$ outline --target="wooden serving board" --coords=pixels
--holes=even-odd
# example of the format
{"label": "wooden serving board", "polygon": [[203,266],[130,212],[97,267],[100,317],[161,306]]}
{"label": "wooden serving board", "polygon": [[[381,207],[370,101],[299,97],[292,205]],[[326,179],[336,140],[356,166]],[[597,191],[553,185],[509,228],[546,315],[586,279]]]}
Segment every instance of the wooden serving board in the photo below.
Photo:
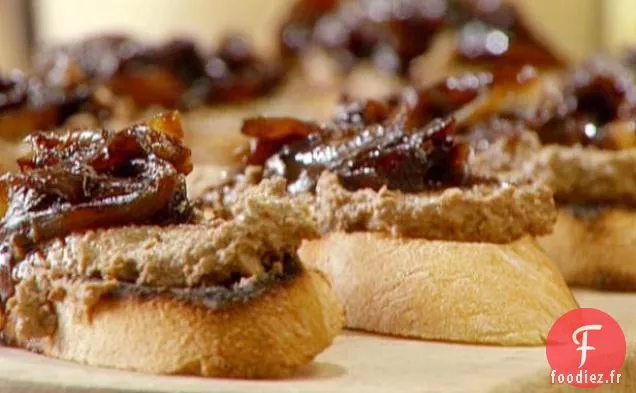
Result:
{"label": "wooden serving board", "polygon": [[[230,392],[347,392],[473,392],[546,392],[579,391],[577,389],[549,384],[549,371],[543,348],[508,348],[451,344],[401,339],[351,332],[347,332],[338,338],[332,346],[294,378],[280,381],[244,381],[146,375],[87,367],[50,359],[11,348],[0,348],[0,392],[30,393],[121,392],[190,392],[195,393]],[[605,386],[595,391],[636,392],[636,344],[636,320],[636,294],[611,294],[582,291],[576,291],[581,306],[602,309],[617,319],[625,331],[633,358],[627,361],[623,369],[623,378],[620,385]]]}

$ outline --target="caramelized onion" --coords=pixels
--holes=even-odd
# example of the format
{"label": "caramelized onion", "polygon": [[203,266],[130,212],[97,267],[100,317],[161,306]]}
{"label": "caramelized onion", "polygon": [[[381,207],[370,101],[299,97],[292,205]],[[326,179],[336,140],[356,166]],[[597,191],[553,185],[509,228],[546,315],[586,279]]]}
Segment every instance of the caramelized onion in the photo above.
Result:
{"label": "caramelized onion", "polygon": [[171,108],[196,105],[205,102],[231,102],[251,99],[268,92],[280,82],[281,72],[277,65],[268,63],[256,57],[250,44],[242,36],[227,37],[216,50],[208,56],[201,54],[195,44],[187,40],[173,40],[158,46],[148,46],[125,36],[99,36],[71,45],[51,50],[40,55],[38,73],[53,81],[62,70],[67,73],[73,67],[79,69],[81,77],[91,84],[105,84],[118,94],[130,96],[141,106],[156,104]]}
{"label": "caramelized onion", "polygon": [[453,94],[455,86],[438,85],[424,91],[408,91],[403,95],[384,101],[371,100],[359,102],[346,102],[341,106],[332,122],[320,125],[289,118],[251,119],[246,120],[243,127],[243,134],[256,138],[255,147],[248,159],[248,164],[264,165],[264,176],[282,176],[288,179],[288,190],[293,193],[312,192],[322,171],[329,171],[336,174],[344,187],[350,189],[369,188],[378,190],[384,187],[409,192],[417,192],[449,186],[462,186],[469,180],[465,170],[465,164],[469,150],[467,145],[454,136],[455,123],[450,113],[475,97],[471,94]]}
{"label": "caramelized onion", "polygon": [[378,68],[394,72],[405,72],[411,60],[428,49],[435,34],[445,26],[445,2],[436,0],[425,2],[414,0],[387,1],[383,0],[351,1],[332,1],[300,0],[295,4],[281,30],[281,46],[284,54],[296,54],[312,44],[328,49],[339,59],[345,68],[352,66],[356,58],[370,58]]}
{"label": "caramelized onion", "polygon": [[[282,67],[274,62],[267,62],[259,59],[254,55],[254,51],[247,39],[241,36],[230,36],[223,40],[217,51],[206,59],[204,77],[197,82],[206,87],[206,93],[202,100],[208,103],[229,103],[245,101],[264,95],[273,90],[282,81],[284,73]],[[194,89],[201,89],[199,86]]]}
{"label": "caramelized onion", "polygon": [[459,59],[473,63],[477,61],[493,65],[521,66],[527,64],[550,67],[562,66],[562,61],[534,36],[514,6],[499,0],[325,0],[298,0],[281,28],[280,39],[282,53],[289,56],[298,53],[311,46],[318,46],[329,51],[347,68],[351,67],[357,58],[368,58],[379,68],[390,71],[407,72],[411,60],[425,53],[438,33],[446,29],[457,30],[456,54]]}
{"label": "caramelized onion", "polygon": [[[480,122],[474,121],[464,130],[473,137],[477,135],[485,135],[490,130],[489,139],[495,134],[506,136],[511,130],[523,128],[536,131],[543,144],[549,144],[593,146],[605,149],[621,149],[636,146],[633,134],[636,117],[636,83],[631,73],[621,65],[608,59],[596,58],[579,67],[564,72],[555,79],[533,78],[534,83],[520,84],[515,90],[506,85],[497,91],[493,91],[480,108]],[[511,96],[517,96],[516,100],[509,100]]]}
{"label": "caramelized onion", "polygon": [[318,132],[320,128],[315,124],[292,118],[269,118],[259,117],[245,120],[241,130],[243,134],[254,138],[251,144],[251,152],[246,161],[246,165],[264,165],[267,159],[279,151],[285,145],[301,139],[313,133]]}
{"label": "caramelized onion", "polygon": [[86,108],[91,104],[91,93],[85,84],[74,82],[66,86],[48,85],[42,80],[36,77],[29,76],[19,71],[15,71],[7,76],[0,76],[0,132],[5,139],[12,139],[21,138],[29,132],[39,129],[50,129],[67,119],[70,115]]}
{"label": "caramelized onion", "polygon": [[377,190],[383,187],[409,192],[416,192],[443,187],[464,185],[471,181],[464,168],[469,150],[468,145],[455,134],[454,114],[472,103],[485,92],[496,86],[522,85],[531,79],[529,71],[523,68],[522,72],[472,73],[451,77],[425,89],[407,89],[402,93],[383,100],[344,101],[338,108],[332,122],[320,125],[292,118],[256,118],[244,120],[242,134],[253,138],[251,152],[245,161],[249,165],[264,166],[264,176],[282,176],[287,178],[290,193],[312,192],[320,175],[325,170],[337,173],[344,187],[352,189],[369,188]]}
{"label": "caramelized onion", "polygon": [[227,37],[211,55],[203,55],[190,40],[173,40],[158,46],[145,45],[126,36],[116,35],[105,35],[87,39],[78,43],[42,51],[36,57],[33,75],[29,76],[19,72],[15,72],[0,78],[0,132],[5,136],[21,138],[32,131],[52,129],[65,123],[68,118],[79,113],[92,114],[99,122],[109,119],[116,111],[114,99],[103,101],[104,95],[131,98],[134,108],[157,105],[167,108],[188,108],[204,104],[231,103],[253,99],[268,93],[278,86],[283,76],[282,67],[275,62],[263,60],[254,55],[254,50],[244,38],[237,36]]}
{"label": "caramelized onion", "polygon": [[[2,221],[0,221],[0,237],[5,265],[21,258],[40,243],[72,232],[123,225],[153,223],[159,224],[184,221],[189,218],[190,208],[186,195],[184,174],[191,172],[190,151],[181,144],[181,133],[178,114],[174,113],[159,116],[146,124],[142,123],[120,131],[102,130],[77,130],[58,133],[48,132],[35,133],[27,139],[31,146],[31,153],[19,159],[20,173],[3,175],[0,179]],[[0,271],[11,272],[11,266],[0,266]]]}

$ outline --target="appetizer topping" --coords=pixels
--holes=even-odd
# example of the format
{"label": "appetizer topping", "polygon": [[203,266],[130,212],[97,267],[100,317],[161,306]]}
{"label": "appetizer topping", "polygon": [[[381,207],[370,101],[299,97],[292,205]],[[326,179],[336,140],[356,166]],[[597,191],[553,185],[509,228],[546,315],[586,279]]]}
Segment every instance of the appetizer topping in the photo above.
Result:
{"label": "appetizer topping", "polygon": [[256,118],[245,121],[242,132],[256,140],[245,168],[203,193],[198,200],[206,212],[218,217],[223,216],[245,189],[268,179],[286,178],[289,192],[298,200],[309,203],[321,233],[336,231],[377,231],[395,236],[456,241],[509,242],[526,235],[540,236],[549,233],[556,219],[552,192],[548,187],[530,182],[524,177],[508,184],[494,177],[482,177],[469,162],[469,139],[456,134],[453,113],[473,104],[492,85],[501,83],[523,85],[534,79],[527,71],[520,75],[472,74],[449,79],[428,89],[418,91],[410,89],[403,94],[384,101],[371,100],[344,103],[332,121],[321,125],[293,118]]}
{"label": "appetizer topping", "polygon": [[79,77],[91,85],[104,83],[116,93],[133,97],[139,105],[161,105],[172,108],[195,105],[204,102],[231,102],[254,98],[268,92],[278,84],[282,74],[278,66],[264,62],[255,56],[249,43],[244,37],[234,36],[226,38],[215,52],[208,56],[202,55],[193,42],[185,40],[173,40],[156,47],[147,46],[124,36],[100,36],[66,47],[58,48],[42,53],[38,61],[38,73],[51,83],[61,83],[60,78],[68,78],[68,73],[79,72]]}
{"label": "appetizer topping", "polygon": [[[363,188],[378,190],[383,187],[409,192],[418,192],[443,187],[464,185],[467,180],[465,165],[469,147],[452,136],[454,125],[452,118],[438,119],[423,127],[408,129],[404,126],[402,117],[398,116],[381,123],[358,125],[343,122],[322,126],[319,130],[285,145],[264,163],[265,177],[282,176],[288,180],[290,193],[312,192],[321,173],[326,170],[335,173],[345,188],[352,190]],[[251,134],[262,135],[264,140],[270,139],[285,125],[286,119],[251,120],[260,124],[258,131],[247,128]],[[297,128],[290,128],[286,136],[306,133],[319,127],[310,123],[298,122]],[[247,161],[255,163],[257,157],[253,155]],[[254,127],[253,123],[247,122],[248,127]]]}
{"label": "appetizer topping", "polygon": [[405,193],[384,188],[377,192],[370,189],[348,190],[342,187],[334,173],[324,173],[318,181],[313,207],[321,232],[339,232],[374,231],[402,237],[457,241],[496,243],[508,243],[525,235],[538,236],[549,234],[556,220],[556,214],[552,191],[547,187],[529,183],[512,185],[508,183],[480,184],[461,189],[452,187],[432,192],[416,193]]}
{"label": "appetizer topping", "polygon": [[203,101],[207,103],[229,103],[249,100],[267,94],[279,85],[283,77],[283,70],[279,64],[265,62],[257,58],[249,43],[243,36],[232,36],[223,40],[217,52],[207,58],[205,64],[205,77],[199,80],[200,86],[194,86],[195,96],[198,89],[206,92]]}
{"label": "appetizer topping", "polygon": [[[63,124],[72,116],[78,114],[89,114],[100,123],[122,113],[115,98],[130,98],[127,112],[135,112],[138,107],[160,106],[167,108],[188,108],[202,104],[230,103],[252,99],[268,93],[280,84],[283,76],[282,68],[277,64],[257,58],[248,42],[242,36],[227,37],[214,52],[207,56],[203,55],[192,42],[185,40],[174,40],[155,47],[145,45],[126,36],[106,36],[94,37],[75,44],[43,51],[36,56],[33,76],[28,76],[18,71],[0,78],[0,128],[5,136],[11,134],[20,137],[34,130],[52,129]],[[12,118],[18,111],[24,117],[18,121]]]}
{"label": "appetizer topping", "polygon": [[[594,146],[603,149],[617,150],[636,146],[636,84],[630,72],[618,64],[602,59],[595,59],[580,67],[566,72],[556,79],[547,76],[535,78],[515,91],[507,87],[498,91],[493,90],[480,109],[480,122],[473,119],[465,124],[463,130],[477,140],[481,136],[488,138],[508,135],[512,130],[527,129],[535,131],[543,144]],[[509,96],[516,96],[517,100],[510,100]]]}
{"label": "appetizer topping", "polygon": [[82,109],[86,109],[91,102],[91,93],[89,88],[81,82],[73,81],[64,86],[53,84],[47,84],[42,80],[34,77],[30,77],[19,71],[14,71],[6,76],[0,76],[0,118],[8,111],[19,109],[31,110],[34,116],[45,117],[40,113],[35,112],[50,108],[53,112],[53,116],[49,116],[52,123],[61,122],[73,113]]}
{"label": "appetizer topping", "polygon": [[471,167],[484,174],[496,173],[498,177],[514,182],[529,178],[550,186],[558,202],[585,204],[601,203],[634,205],[636,201],[636,180],[633,169],[636,164],[636,118],[634,114],[635,86],[631,76],[620,65],[600,59],[596,59],[580,67],[557,76],[543,76],[517,91],[505,90],[498,92],[492,91],[489,96],[481,100],[481,121],[471,123],[470,119],[462,125],[462,131],[478,153],[471,158]]}
{"label": "appetizer topping", "polygon": [[313,192],[319,175],[324,171],[336,173],[346,189],[370,188],[377,190],[384,187],[405,192],[418,192],[448,187],[468,185],[483,180],[467,175],[465,164],[469,151],[468,145],[455,135],[455,122],[450,115],[472,102],[493,84],[523,84],[527,81],[507,72],[498,74],[486,73],[467,74],[449,78],[426,89],[407,89],[404,93],[382,101],[375,100],[344,102],[338,109],[332,122],[322,125],[291,118],[255,118],[244,121],[242,133],[253,138],[251,152],[246,159],[246,165],[264,166],[264,177],[281,176],[287,178],[291,193]]}
{"label": "appetizer topping", "polygon": [[50,69],[49,75],[45,76],[37,75],[27,75],[18,71],[14,71],[4,77],[0,77],[0,130],[4,138],[18,139],[35,130],[51,129],[65,122],[72,116],[78,113],[90,114],[100,121],[112,115],[116,108],[110,92],[104,93],[104,87],[91,88],[78,66],[60,59],[56,67]]}
{"label": "appetizer topping", "polygon": [[636,130],[635,124],[636,116],[636,84],[631,73],[620,65],[603,59],[595,59],[567,75],[563,95],[563,100],[558,106],[550,108],[552,116],[541,124],[538,133],[543,143],[555,143],[567,145],[580,144],[584,146],[591,145],[606,149],[618,149],[636,146],[633,135]]}
{"label": "appetizer topping", "polygon": [[260,117],[243,120],[242,133],[245,135],[253,138],[251,142],[251,152],[245,161],[249,165],[264,165],[267,160],[282,149],[287,144],[292,143],[308,136],[314,133],[320,132],[320,127],[313,123],[291,118],[267,118]]}
{"label": "appetizer topping", "polygon": [[[191,214],[191,207],[186,198],[185,175],[191,171],[190,151],[181,144],[182,133],[178,113],[173,113],[156,117],[147,123],[139,124],[117,132],[109,130],[78,130],[59,133],[36,133],[26,139],[32,149],[28,155],[19,159],[20,173],[8,173],[0,177],[0,212],[3,216],[0,222],[0,240],[2,244],[2,259],[0,263],[0,281],[6,282],[15,261],[22,259],[40,244],[57,237],[63,237],[71,233],[96,228],[148,223],[163,224],[187,221]],[[6,300],[8,288],[2,288],[2,299]]]}
{"label": "appetizer topping", "polygon": [[228,209],[226,217],[216,217],[205,223],[192,223],[163,226],[131,226],[74,233],[61,240],[50,241],[36,253],[29,254],[14,275],[20,279],[27,278],[33,268],[46,268],[51,276],[60,277],[68,274],[78,277],[100,277],[104,280],[113,280],[144,286],[182,288],[219,286],[231,288],[242,280],[259,278],[270,273],[277,275],[290,272],[284,269],[283,262],[293,269],[295,253],[303,238],[313,238],[317,236],[317,230],[310,217],[308,207],[296,201],[292,201],[285,191],[285,182],[281,179],[261,182],[257,187],[252,187],[239,196]]}
{"label": "appetizer topping", "polygon": [[[539,236],[547,234],[552,230],[556,217],[552,191],[547,187],[531,183],[512,184],[504,182],[492,183],[484,182],[463,188],[451,187],[430,192],[408,193],[384,187],[377,191],[370,188],[347,190],[335,173],[323,172],[318,179],[314,194],[305,193],[294,196],[296,200],[310,205],[312,215],[322,233],[342,231],[346,232],[371,231],[402,237],[458,241],[504,243],[515,240],[525,235]],[[205,212],[215,217],[224,216],[235,204],[240,195],[260,182],[272,181],[263,178],[261,167],[247,167],[243,172],[229,178],[227,182],[202,194],[199,201]]]}
{"label": "appetizer topping", "polygon": [[90,318],[91,310],[103,299],[127,297],[131,296],[137,299],[164,297],[216,309],[248,301],[302,273],[303,269],[296,252],[303,239],[310,239],[318,236],[317,228],[310,215],[308,206],[292,198],[286,193],[284,179],[264,180],[239,195],[224,217],[215,217],[209,221],[162,226],[152,225],[134,225],[76,232],[40,245],[37,252],[31,252],[13,268],[12,276],[16,283],[15,295],[6,304],[7,310],[22,321],[20,334],[25,338],[50,334],[50,330],[38,329],[39,325],[47,326],[51,316],[56,317],[49,303],[70,297],[83,306],[84,314]]}
{"label": "appetizer topping", "polygon": [[511,65],[536,64],[542,66],[558,66],[562,63],[551,51],[537,40],[526,26],[515,7],[499,0],[433,0],[429,1],[411,0],[298,0],[281,30],[281,42],[282,52],[287,55],[296,54],[311,46],[326,48],[347,68],[353,66],[356,58],[369,58],[378,68],[394,72],[407,72],[411,60],[425,53],[438,33],[450,28],[458,31],[456,52],[459,58],[471,61],[479,60]]}
{"label": "appetizer topping", "polygon": [[105,81],[111,78],[126,67],[127,62],[143,56],[145,50],[141,44],[126,36],[112,35],[106,35],[90,38],[72,45],[52,48],[48,48],[36,54],[34,68],[35,74],[42,77],[48,84],[66,86],[74,80],[95,81]]}
{"label": "appetizer topping", "polygon": [[345,67],[352,66],[356,58],[370,58],[378,68],[394,72],[405,72],[410,61],[428,49],[434,36],[444,25],[445,3],[439,1],[425,2],[409,0],[393,1],[370,0],[366,1],[342,1],[300,0],[292,10],[288,21],[284,24],[282,32],[282,43],[285,51],[294,52],[310,44],[314,44],[332,50]]}

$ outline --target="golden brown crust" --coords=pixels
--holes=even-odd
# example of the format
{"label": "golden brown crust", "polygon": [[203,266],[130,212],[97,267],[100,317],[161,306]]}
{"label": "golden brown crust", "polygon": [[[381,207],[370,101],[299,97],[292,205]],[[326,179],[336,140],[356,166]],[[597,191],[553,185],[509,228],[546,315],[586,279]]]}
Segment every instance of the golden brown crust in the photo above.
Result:
{"label": "golden brown crust", "polygon": [[319,240],[305,242],[299,251],[303,263],[323,269],[331,279],[337,296],[345,306],[348,327],[394,335],[437,340],[505,345],[542,345],[554,321],[566,312],[576,308],[577,304],[555,266],[532,239],[528,237],[505,245],[391,238],[369,233],[333,233]]}
{"label": "golden brown crust", "polygon": [[[343,316],[341,307],[335,298],[325,277],[317,271],[310,270],[296,278],[273,288],[265,294],[247,303],[216,310],[166,297],[143,299],[132,296],[121,298],[105,298],[93,307],[90,316],[86,318],[81,304],[67,296],[62,300],[53,300],[59,322],[54,335],[16,344],[40,350],[45,355],[95,366],[124,369],[159,374],[182,374],[215,377],[254,378],[275,378],[287,376],[310,361],[330,344],[341,328]],[[7,333],[11,340],[16,341],[15,320],[10,314]]]}
{"label": "golden brown crust", "polygon": [[561,207],[553,234],[539,239],[540,244],[559,267],[566,281],[573,286],[591,287],[614,290],[636,290],[636,266],[633,262],[636,254],[636,209],[617,207],[578,209],[576,214],[571,208]]}

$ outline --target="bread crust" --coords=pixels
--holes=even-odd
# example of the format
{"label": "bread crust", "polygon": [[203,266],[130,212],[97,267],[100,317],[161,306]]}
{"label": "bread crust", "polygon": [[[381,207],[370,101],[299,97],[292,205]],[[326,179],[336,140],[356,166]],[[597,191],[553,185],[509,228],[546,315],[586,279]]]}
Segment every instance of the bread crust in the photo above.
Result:
{"label": "bread crust", "polygon": [[571,286],[590,287],[608,290],[636,290],[636,226],[636,209],[621,207],[611,207],[575,214],[572,209],[561,207],[553,233],[539,239],[540,244],[559,267],[565,279]]}
{"label": "bread crust", "polygon": [[467,243],[393,238],[379,234],[360,232],[351,234],[333,233],[319,240],[305,241],[299,250],[299,254],[304,263],[323,269],[331,279],[336,295],[344,304],[347,317],[347,327],[393,335],[435,340],[502,345],[543,345],[554,321],[566,312],[579,307],[557,269],[532,238],[526,237],[509,244]]}
{"label": "bread crust", "polygon": [[[278,284],[259,297],[242,304],[236,304],[215,310],[199,305],[182,301],[166,296],[144,299],[132,295],[121,298],[103,298],[87,314],[82,311],[82,305],[69,295],[54,304],[58,322],[56,333],[51,336],[15,344],[34,348],[49,356],[95,366],[123,369],[158,374],[176,374],[236,378],[278,378],[288,376],[311,360],[329,345],[340,331],[343,321],[342,308],[332,293],[328,280],[318,271],[308,270],[291,280]],[[9,315],[7,334],[11,340],[16,340],[15,327],[16,319]]]}

